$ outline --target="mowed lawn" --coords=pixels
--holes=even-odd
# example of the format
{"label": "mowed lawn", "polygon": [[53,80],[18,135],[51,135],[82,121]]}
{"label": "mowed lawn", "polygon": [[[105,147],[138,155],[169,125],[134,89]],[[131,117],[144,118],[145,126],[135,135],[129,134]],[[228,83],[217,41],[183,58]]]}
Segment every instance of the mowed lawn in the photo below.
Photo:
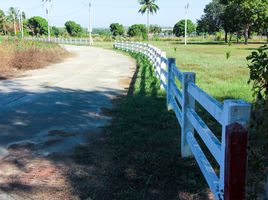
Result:
{"label": "mowed lawn", "polygon": [[[252,45],[234,44],[230,46],[223,44],[190,44],[186,46],[183,44],[179,44],[175,42],[149,42],[153,45],[158,47],[163,51],[167,52],[167,56],[176,58],[177,66],[183,71],[196,72],[196,81],[199,86],[208,93],[221,101],[228,98],[237,99],[242,99],[248,101],[252,101],[253,99],[251,89],[251,85],[247,84],[249,77],[249,71],[247,67],[247,62],[246,57],[254,50],[261,45]],[[230,52],[231,56],[228,60],[226,57],[226,52]]]}

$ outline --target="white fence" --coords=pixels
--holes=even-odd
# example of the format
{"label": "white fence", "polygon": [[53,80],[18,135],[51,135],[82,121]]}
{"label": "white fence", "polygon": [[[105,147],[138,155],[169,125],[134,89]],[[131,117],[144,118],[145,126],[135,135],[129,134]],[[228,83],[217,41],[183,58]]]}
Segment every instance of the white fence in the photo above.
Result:
{"label": "white fence", "polygon": [[48,38],[32,37],[27,37],[23,39],[33,41],[45,42],[49,42],[61,44],[79,45],[90,45],[92,44],[92,40],[91,43],[89,38],[50,38],[50,41]]}
{"label": "white fence", "polygon": [[[166,54],[159,49],[151,45],[137,42],[115,42],[114,48],[125,51],[142,53],[147,56],[154,68],[156,75],[160,80],[162,88],[166,91],[167,97],[167,103],[168,109],[172,109],[175,113],[181,128],[181,153],[183,157],[194,156],[213,194],[216,199],[232,199],[241,200],[245,198],[245,187],[247,159],[247,131],[244,127],[249,121],[251,105],[241,100],[225,100],[223,104],[212,97],[195,84],[195,73],[189,72],[181,72],[176,65],[175,58],[166,58]],[[222,131],[221,141],[214,135],[213,130],[211,130],[197,113],[195,107],[197,102],[220,124]],[[199,144],[197,138],[197,133],[217,162],[220,168],[217,174]],[[181,85],[181,89],[176,85],[178,81]]]}

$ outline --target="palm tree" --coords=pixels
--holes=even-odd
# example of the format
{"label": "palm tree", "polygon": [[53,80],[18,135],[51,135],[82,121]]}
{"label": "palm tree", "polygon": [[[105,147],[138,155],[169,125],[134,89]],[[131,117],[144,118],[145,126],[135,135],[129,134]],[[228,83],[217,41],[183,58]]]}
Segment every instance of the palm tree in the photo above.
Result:
{"label": "palm tree", "polygon": [[16,18],[14,19],[18,19],[19,14],[19,10],[17,8],[11,7],[10,7],[8,11],[8,13],[11,19],[14,17]]}
{"label": "palm tree", "polygon": [[150,22],[150,14],[156,13],[159,9],[158,5],[154,2],[156,2],[156,0],[139,0],[139,5],[140,3],[141,7],[139,11],[139,12],[143,14],[147,12],[147,28],[149,34]]}
{"label": "palm tree", "polygon": [[6,16],[2,16],[4,17],[0,18],[0,30],[1,28],[0,32],[1,31],[5,34],[3,35],[8,35],[6,34],[10,31],[12,31],[12,22],[9,20],[11,19]]}
{"label": "palm tree", "polygon": [[3,32],[5,36],[7,34],[7,30],[9,26],[10,28],[10,21],[8,17],[8,16],[5,15],[4,11],[0,10],[0,32]]}
{"label": "palm tree", "polygon": [[17,22],[19,17],[19,10],[17,8],[11,7],[10,7],[8,11],[9,17],[11,19],[13,19],[14,33],[16,36],[17,24],[18,26]]}

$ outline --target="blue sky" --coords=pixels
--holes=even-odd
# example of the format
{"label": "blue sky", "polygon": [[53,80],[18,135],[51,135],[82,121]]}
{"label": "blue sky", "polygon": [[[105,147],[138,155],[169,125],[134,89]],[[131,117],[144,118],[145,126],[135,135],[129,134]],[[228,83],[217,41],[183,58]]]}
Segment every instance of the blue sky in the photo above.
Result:
{"label": "blue sky", "polygon": [[[146,23],[146,15],[142,16],[138,11],[139,7],[138,0],[90,0],[92,4],[92,15],[93,27],[109,27],[110,23],[117,22],[122,23],[125,27],[135,23]],[[88,27],[88,8],[85,6],[88,5],[88,0],[52,0],[53,6],[51,16],[51,25],[62,26],[68,20],[74,20],[84,27]],[[151,17],[151,24],[157,24],[163,26],[173,26],[176,22],[184,17],[184,8],[187,0],[156,0],[160,8],[159,12]],[[24,10],[26,13],[27,17],[36,16],[36,15],[45,17],[45,11],[40,0],[1,0],[0,9],[6,11],[11,6]],[[212,0],[190,0],[189,18],[195,22],[202,15],[205,5]]]}

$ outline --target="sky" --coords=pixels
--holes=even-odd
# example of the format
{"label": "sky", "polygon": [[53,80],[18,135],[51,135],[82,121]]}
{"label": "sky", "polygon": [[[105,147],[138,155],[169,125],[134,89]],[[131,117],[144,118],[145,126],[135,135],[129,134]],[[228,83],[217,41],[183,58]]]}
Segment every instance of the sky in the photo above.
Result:
{"label": "sky", "polygon": [[[96,28],[105,28],[109,27],[111,23],[117,22],[122,24],[125,26],[129,26],[136,23],[146,24],[146,15],[142,15],[138,13],[139,7],[138,0],[90,0],[92,7],[92,26]],[[173,27],[176,22],[184,18],[185,14],[185,10],[184,8],[188,1],[190,4],[188,18],[195,22],[203,14],[203,10],[206,4],[208,4],[211,0],[157,0],[157,4],[159,5],[160,9],[157,13],[151,16],[151,24],[157,24],[163,27]],[[88,27],[88,6],[89,0],[52,0],[53,5],[50,19],[51,25],[63,27],[65,22],[69,20],[72,20],[80,24],[84,27]],[[24,11],[27,17],[38,16],[45,17],[45,10],[42,4],[42,0],[0,0],[0,9],[6,11],[12,6]]]}

